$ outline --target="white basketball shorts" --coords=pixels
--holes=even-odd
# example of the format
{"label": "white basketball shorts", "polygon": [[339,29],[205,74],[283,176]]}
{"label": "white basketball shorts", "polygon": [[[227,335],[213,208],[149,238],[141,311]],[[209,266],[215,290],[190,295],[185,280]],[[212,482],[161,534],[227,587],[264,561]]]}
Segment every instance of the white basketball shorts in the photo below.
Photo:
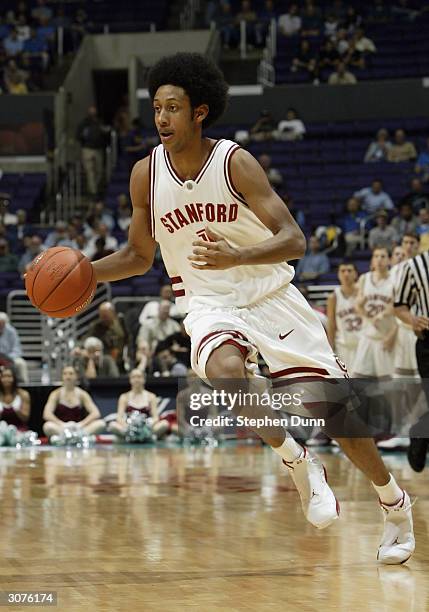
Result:
{"label": "white basketball shorts", "polygon": [[394,368],[394,352],[390,351],[384,350],[382,344],[382,340],[376,340],[363,335],[359,339],[353,366],[353,377],[357,378],[362,377],[366,377],[383,378],[392,377]]}
{"label": "white basketball shorts", "polygon": [[403,325],[399,325],[394,350],[394,377],[414,377],[419,378],[416,356],[416,337],[413,330]]}

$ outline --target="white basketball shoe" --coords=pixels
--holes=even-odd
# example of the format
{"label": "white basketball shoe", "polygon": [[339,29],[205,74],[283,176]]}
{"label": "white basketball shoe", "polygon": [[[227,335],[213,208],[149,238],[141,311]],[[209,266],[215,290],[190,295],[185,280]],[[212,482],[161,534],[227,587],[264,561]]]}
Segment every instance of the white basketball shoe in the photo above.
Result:
{"label": "white basketball shoe", "polygon": [[319,529],[322,529],[328,526],[339,517],[339,504],[327,482],[326,471],[319,459],[304,448],[302,455],[292,462],[282,461],[288,469],[291,476],[299,493],[304,514],[309,522]]}
{"label": "white basketball shoe", "polygon": [[413,529],[412,506],[409,496],[404,490],[402,497],[395,505],[388,505],[380,502],[384,518],[384,531],[377,555],[377,559],[384,564],[398,564],[405,563],[411,556],[415,549],[415,541]]}

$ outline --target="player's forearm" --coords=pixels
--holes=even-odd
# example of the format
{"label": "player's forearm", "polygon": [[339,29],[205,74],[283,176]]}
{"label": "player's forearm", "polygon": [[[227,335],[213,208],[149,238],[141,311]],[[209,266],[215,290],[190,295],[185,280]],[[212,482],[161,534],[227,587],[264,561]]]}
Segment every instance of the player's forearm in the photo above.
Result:
{"label": "player's forearm", "polygon": [[239,250],[240,265],[248,265],[271,264],[299,259],[304,256],[306,248],[306,241],[304,235],[299,229],[291,231],[287,230],[282,230],[272,237],[258,244],[246,247],[241,247]]}
{"label": "player's forearm", "polygon": [[110,282],[123,279],[134,276],[145,274],[152,266],[153,258],[140,256],[131,246],[126,246],[118,251],[96,261],[92,264],[97,278],[97,282]]}
{"label": "player's forearm", "polygon": [[413,324],[413,316],[411,312],[408,307],[409,306],[403,305],[394,308],[394,315],[404,323],[410,326],[414,325]]}

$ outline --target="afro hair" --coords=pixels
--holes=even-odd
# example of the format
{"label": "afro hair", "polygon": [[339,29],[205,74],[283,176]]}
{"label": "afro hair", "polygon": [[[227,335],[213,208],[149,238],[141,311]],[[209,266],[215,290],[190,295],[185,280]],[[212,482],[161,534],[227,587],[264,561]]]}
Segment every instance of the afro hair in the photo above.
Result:
{"label": "afro hair", "polygon": [[198,53],[179,53],[163,58],[153,66],[149,73],[148,80],[148,87],[151,99],[153,100],[159,87],[167,84],[183,88],[190,100],[192,109],[206,103],[209,108],[209,113],[203,122],[203,129],[207,128],[216,122],[222,115],[226,108],[228,96],[228,86],[221,72],[214,63]]}

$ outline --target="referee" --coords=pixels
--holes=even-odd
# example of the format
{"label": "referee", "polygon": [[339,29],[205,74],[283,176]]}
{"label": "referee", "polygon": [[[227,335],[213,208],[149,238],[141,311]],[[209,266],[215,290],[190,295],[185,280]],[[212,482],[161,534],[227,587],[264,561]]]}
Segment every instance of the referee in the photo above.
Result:
{"label": "referee", "polygon": [[[416,346],[416,358],[424,392],[429,406],[429,252],[425,251],[404,263],[404,267],[399,284],[395,291],[395,314],[399,319],[412,328],[417,337]],[[424,469],[429,441],[429,411],[421,417],[417,423],[410,428],[410,446],[408,452],[408,459],[411,466],[417,473]]]}

